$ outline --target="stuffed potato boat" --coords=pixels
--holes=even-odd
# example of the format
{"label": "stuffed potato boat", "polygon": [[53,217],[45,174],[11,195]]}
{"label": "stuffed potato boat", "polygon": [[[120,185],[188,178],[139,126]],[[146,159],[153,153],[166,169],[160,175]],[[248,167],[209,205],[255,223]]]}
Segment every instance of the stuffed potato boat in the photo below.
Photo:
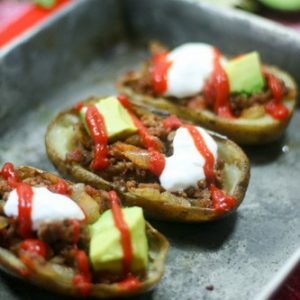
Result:
{"label": "stuffed potato boat", "polygon": [[182,45],[170,52],[165,48],[155,45],[151,47],[152,59],[146,62],[141,70],[129,72],[122,77],[117,85],[120,92],[131,98],[134,102],[153,107],[175,114],[180,117],[197,123],[207,128],[225,135],[240,144],[263,144],[271,142],[277,139],[282,135],[292,116],[295,107],[297,90],[295,82],[286,72],[274,67],[262,65],[257,52],[241,55],[232,59],[228,59],[215,48],[205,44],[192,43]]}
{"label": "stuffed potato boat", "polygon": [[74,180],[84,182],[96,188],[107,189],[117,189],[123,196],[124,204],[129,206],[136,205],[142,207],[146,213],[158,219],[183,222],[201,222],[217,219],[230,213],[236,209],[243,199],[248,185],[250,168],[248,159],[244,153],[236,144],[224,137],[208,132],[201,128],[193,125],[183,123],[174,116],[161,116],[150,112],[139,106],[131,105],[126,97],[94,97],[80,103],[56,116],[49,126],[46,135],[46,147],[49,158],[61,173],[70,177]]}
{"label": "stuffed potato boat", "polygon": [[[148,290],[158,282],[163,273],[165,256],[168,248],[168,243],[164,237],[143,220],[141,208],[120,208],[116,193],[97,190],[85,185],[67,182],[55,175],[27,166],[23,166],[15,169],[11,163],[6,163],[1,170],[0,181],[1,205],[0,228],[0,265],[3,270],[13,275],[54,292],[75,296],[92,296],[98,298],[119,297],[137,294]],[[123,231],[119,230],[119,223],[124,224]],[[130,235],[126,241],[126,230]],[[127,251],[123,250],[126,243]]]}

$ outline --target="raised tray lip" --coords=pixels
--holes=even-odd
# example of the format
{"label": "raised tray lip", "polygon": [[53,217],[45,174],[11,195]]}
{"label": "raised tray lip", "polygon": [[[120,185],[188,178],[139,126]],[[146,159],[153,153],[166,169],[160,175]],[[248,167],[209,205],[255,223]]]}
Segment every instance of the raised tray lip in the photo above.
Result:
{"label": "raised tray lip", "polygon": [[262,300],[271,299],[271,298],[280,286],[284,281],[294,270],[300,263],[300,246],[288,259],[275,274],[262,290],[254,299],[257,300]]}
{"label": "raised tray lip", "polygon": [[[285,36],[286,39],[294,40],[300,46],[300,34],[293,30],[259,16],[254,15],[250,13],[229,8],[221,7],[205,2],[200,2],[197,0],[164,0],[162,1],[189,3],[197,6],[199,9],[208,10],[221,15],[241,20],[241,19],[250,21],[256,24],[260,28],[264,28]],[[5,46],[0,49],[0,62],[12,51],[16,48],[27,42],[35,36],[43,32],[46,28],[50,27],[60,19],[67,15],[71,14],[74,9],[79,9],[80,5],[84,5],[89,1],[100,1],[98,0],[74,0],[52,15],[38,25],[30,29]],[[283,265],[281,269],[271,278],[269,282],[255,298],[257,300],[268,299],[276,289],[280,285],[293,269],[300,260],[300,248],[298,248]],[[119,2],[128,0],[118,0]]]}
{"label": "raised tray lip", "polygon": [[[240,20],[247,20],[257,24],[257,26],[261,28],[267,29],[270,31],[274,31],[279,34],[283,35],[287,38],[292,39],[298,41],[300,48],[300,34],[294,30],[286,27],[273,21],[257,15],[247,12],[240,10],[227,7],[219,6],[206,2],[205,1],[201,2],[198,0],[163,0],[163,1],[187,3],[195,5],[200,9],[211,11],[217,15],[219,14],[230,18],[234,18]],[[54,23],[65,15],[69,14],[73,10],[89,1],[96,1],[94,0],[73,0],[45,20],[20,35],[6,45],[0,49],[0,60],[5,56],[16,47],[17,47],[29,40],[38,33],[42,32],[45,28],[49,27]],[[128,0],[118,0],[119,4],[120,2]]]}
{"label": "raised tray lip", "polygon": [[49,27],[65,15],[69,14],[74,9],[79,6],[82,2],[86,1],[88,0],[76,0],[68,3],[61,8],[60,9],[49,16],[44,20],[36,25],[30,28],[16,37],[8,43],[2,47],[0,47],[0,60],[10,53],[14,48],[18,47],[23,44],[30,40],[31,38],[40,33],[46,28]]}
{"label": "raised tray lip", "polygon": [[202,9],[213,11],[216,14],[220,13],[222,15],[229,17],[238,18],[236,19],[243,20],[241,19],[251,20],[255,23],[262,28],[265,28],[269,30],[277,31],[278,33],[287,35],[293,39],[298,40],[300,46],[300,34],[296,31],[286,26],[276,22],[268,19],[262,16],[257,15],[250,12],[244,11],[240,9],[237,9],[229,7],[215,5],[210,3],[206,1],[192,0],[170,0],[168,1],[186,2],[197,6]]}

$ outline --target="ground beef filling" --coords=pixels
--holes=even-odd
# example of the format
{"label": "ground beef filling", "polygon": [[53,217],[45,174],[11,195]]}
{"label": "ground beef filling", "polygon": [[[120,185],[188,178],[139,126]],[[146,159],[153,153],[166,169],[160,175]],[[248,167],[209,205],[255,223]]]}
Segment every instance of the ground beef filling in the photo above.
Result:
{"label": "ground beef filling", "polygon": [[[161,192],[166,192],[159,183],[159,179],[148,170],[142,168],[136,164],[136,161],[128,159],[125,153],[116,146],[120,142],[124,145],[138,147],[140,150],[144,148],[138,134],[135,134],[121,141],[113,143],[109,145],[109,167],[103,171],[97,171],[98,175],[107,180],[114,183],[122,192],[129,192],[137,188],[148,188],[157,190]],[[169,132],[163,125],[163,118],[153,114],[145,114],[143,115],[138,115],[150,134],[159,140],[161,147],[161,152],[168,156],[172,155],[173,151],[172,147],[175,131]],[[78,132],[78,145],[73,151],[68,154],[66,159],[70,163],[76,162],[90,169],[91,162],[93,158],[93,144],[91,139],[86,132],[83,125],[76,125]],[[200,180],[196,187],[191,187],[181,192],[175,192],[174,195],[188,199],[192,205],[198,206],[213,207],[210,198],[210,192],[206,180]],[[217,186],[222,188],[223,172],[224,164],[222,160],[218,160],[215,167],[216,181]]]}
{"label": "ground beef filling", "polygon": [[[233,115],[236,117],[240,117],[243,111],[249,108],[254,106],[263,105],[272,100],[272,96],[271,91],[267,86],[263,91],[256,93],[252,95],[242,94],[230,94],[230,103]],[[154,98],[158,96],[155,92],[152,87],[150,72],[150,63],[146,62],[143,66],[140,72],[136,72],[132,71],[125,73],[123,80],[123,84],[138,93],[151,96]],[[205,108],[213,110],[213,104],[207,102],[202,93],[198,93],[192,97],[178,98],[169,96],[165,97],[169,100],[177,104],[182,106],[187,107],[194,109],[201,109]],[[281,81],[283,93],[283,96],[287,96],[290,92],[289,90],[283,81]],[[159,49],[155,48],[152,52],[161,51],[161,46]]]}
{"label": "ground beef filling", "polygon": [[[50,245],[57,252],[67,247],[72,245],[74,241],[74,228],[72,223],[68,220],[64,220],[61,221],[42,222],[39,227],[37,234],[38,239]],[[84,224],[80,224],[78,240],[77,244],[81,246],[81,248],[88,244],[89,238],[89,234]]]}

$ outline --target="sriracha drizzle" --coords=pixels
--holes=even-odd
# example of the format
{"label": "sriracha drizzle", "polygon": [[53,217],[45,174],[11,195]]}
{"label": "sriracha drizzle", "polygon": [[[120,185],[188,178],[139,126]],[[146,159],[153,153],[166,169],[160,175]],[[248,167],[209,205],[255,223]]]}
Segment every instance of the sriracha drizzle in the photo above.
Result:
{"label": "sriracha drizzle", "polygon": [[214,180],[214,157],[211,152],[207,146],[203,137],[196,127],[191,125],[185,125],[184,127],[188,130],[191,136],[198,151],[203,156],[205,160],[204,169],[204,173],[209,183],[212,183]]}
{"label": "sriracha drizzle", "polygon": [[15,171],[14,167],[12,163],[7,162],[3,166],[1,172],[2,177],[5,179],[12,188],[16,188],[16,190],[18,197],[18,210],[19,232],[23,238],[27,238],[31,236],[32,221],[31,220],[32,202],[34,193],[32,187],[26,183],[22,182],[19,182],[19,179]]}
{"label": "sriracha drizzle", "polygon": [[154,175],[159,176],[162,172],[165,166],[165,158],[163,154],[158,151],[159,149],[159,145],[152,135],[150,135],[143,123],[136,117],[131,108],[130,102],[129,101],[127,97],[123,95],[119,95],[118,99],[122,105],[127,111],[131,117],[134,124],[137,127],[139,135],[141,139],[143,144],[147,149],[149,151],[150,157],[150,164],[149,169]]}
{"label": "sriracha drizzle", "polygon": [[111,204],[112,212],[114,220],[116,226],[120,232],[121,236],[121,241],[123,252],[123,274],[125,279],[118,285],[123,288],[130,289],[137,288],[140,284],[140,282],[134,275],[130,274],[131,270],[131,265],[133,256],[132,245],[131,237],[129,229],[124,219],[120,205],[120,201],[115,191],[111,191],[108,193]]}
{"label": "sriracha drizzle", "polygon": [[163,120],[163,126],[169,131],[171,131],[177,129],[181,126],[182,126],[182,121],[175,116],[175,115],[171,115],[169,116]]}
{"label": "sriracha drizzle", "polygon": [[210,150],[207,146],[203,137],[196,127],[191,125],[183,125],[189,132],[193,140],[196,147],[205,160],[204,169],[204,173],[207,179],[208,187],[211,193],[211,198],[214,209],[217,213],[224,213],[234,208],[236,204],[236,199],[230,195],[226,195],[225,192],[215,186],[215,182],[214,165],[215,162],[214,157]]}
{"label": "sriracha drizzle", "polygon": [[17,184],[19,180],[19,179],[14,169],[14,167],[12,163],[8,162],[3,165],[1,172],[2,177],[6,180],[11,187],[15,187]]}
{"label": "sriracha drizzle", "polygon": [[212,73],[210,77],[206,83],[203,91],[205,98],[210,104],[214,106],[214,111],[218,116],[226,118],[231,118],[233,117],[230,106],[229,97],[230,90],[228,77],[225,71],[222,66],[221,61],[221,55],[218,49],[214,48],[214,68]]}
{"label": "sriracha drizzle", "polygon": [[168,53],[167,51],[164,51],[153,55],[151,62],[150,73],[152,86],[155,92],[159,95],[163,94],[167,89],[167,78],[168,70],[173,62],[168,61],[167,57]]}
{"label": "sriracha drizzle", "polygon": [[107,135],[104,121],[103,117],[98,110],[95,105],[88,105],[85,117],[87,126],[93,140],[95,144],[95,149],[94,158],[92,162],[91,167],[96,170],[102,170],[108,167],[109,163],[107,156],[108,156],[108,139]]}
{"label": "sriracha drizzle", "polygon": [[130,232],[128,227],[123,217],[122,211],[120,207],[119,200],[119,199],[115,191],[110,191],[109,194],[110,203],[111,203],[112,212],[114,220],[116,226],[120,232],[121,236],[121,240],[123,252],[123,272],[125,276],[130,272],[133,253],[132,252],[132,248]]}
{"label": "sriracha drizzle", "polygon": [[268,86],[271,91],[273,98],[273,100],[272,100],[265,105],[265,110],[274,118],[278,120],[283,120],[288,117],[289,113],[289,111],[285,105],[281,102],[283,97],[283,90],[281,82],[273,75],[269,73],[265,72],[264,72],[267,82]]}
{"label": "sriracha drizzle", "polygon": [[26,183],[22,182],[17,184],[16,190],[18,197],[18,214],[19,228],[20,234],[23,238],[27,238],[31,236],[32,224],[31,218],[32,206],[33,195],[34,195],[32,187]]}
{"label": "sriracha drizzle", "polygon": [[45,259],[47,255],[47,244],[37,239],[26,239],[20,244],[19,257],[20,259],[26,267],[19,270],[20,274],[23,276],[27,276],[29,275],[29,271],[27,268],[34,270],[35,266],[33,259],[32,260],[32,255],[40,257]]}
{"label": "sriracha drizzle", "polygon": [[49,190],[54,193],[57,193],[65,195],[68,194],[68,186],[67,182],[63,179],[61,178],[57,178],[57,182],[56,183],[49,186],[48,187]]}
{"label": "sriracha drizzle", "polygon": [[[79,290],[82,296],[86,297],[89,296],[91,289],[91,274],[89,268],[89,262],[86,253],[82,250],[75,249],[75,259],[79,273],[75,274],[73,278],[73,283]],[[76,245],[73,246],[76,247]]]}
{"label": "sriracha drizzle", "polygon": [[31,253],[41,257],[46,258],[47,250],[47,245],[43,242],[39,240],[35,239],[25,239],[20,245],[20,249],[23,251]]}

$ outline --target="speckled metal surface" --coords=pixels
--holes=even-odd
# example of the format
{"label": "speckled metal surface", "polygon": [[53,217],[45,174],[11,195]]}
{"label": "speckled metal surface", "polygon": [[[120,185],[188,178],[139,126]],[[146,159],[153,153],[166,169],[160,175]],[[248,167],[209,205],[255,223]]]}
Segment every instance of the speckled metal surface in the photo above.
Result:
{"label": "speckled metal surface", "polygon": [[[171,247],[167,262],[165,275],[157,288],[137,299],[253,299],[299,246],[300,242],[300,207],[299,203],[300,153],[300,112],[297,111],[284,138],[275,144],[254,148],[246,148],[252,163],[252,174],[248,191],[244,201],[237,212],[226,219],[213,223],[191,225],[156,222],[151,222],[170,239]],[[37,167],[55,171],[45,155],[44,134],[48,123],[58,111],[90,95],[115,93],[114,84],[115,79],[126,70],[133,68],[148,55],[144,47],[134,45],[123,40],[122,20],[117,1],[105,0],[87,0],[76,3],[71,10],[67,11],[39,32],[35,33],[32,39],[26,39],[0,55],[1,103],[1,111],[2,133],[0,139],[0,164],[8,160],[17,164],[30,164]],[[214,11],[208,7],[186,4],[181,1],[160,1],[161,5],[156,0],[142,12],[142,6],[131,0],[123,2],[126,16],[136,17],[133,22],[124,21],[138,38],[145,31],[143,38],[155,37],[172,44],[187,40],[201,40],[213,42],[214,38],[207,34],[194,36],[188,31],[194,26],[199,26],[198,20],[206,11]],[[39,289],[0,273],[0,299],[66,299]],[[169,29],[164,28],[163,32],[151,32],[150,22],[155,10],[160,17],[166,14],[168,9],[176,14],[181,34],[165,37]],[[299,56],[295,52],[300,49],[300,41],[295,41],[287,49],[281,41],[279,49],[283,57],[293,61],[300,68]],[[225,38],[219,39],[221,32],[216,38],[216,43],[231,53],[232,45],[228,45]],[[141,22],[129,7],[135,7],[137,13],[143,13],[146,26],[142,27]],[[213,21],[208,18],[199,30],[211,31]],[[260,51],[267,45],[257,31],[258,40],[255,44]],[[224,15],[215,11],[215,21],[226,16],[231,20],[231,11]],[[236,52],[245,50],[245,46],[239,44],[240,34],[235,44]],[[254,30],[256,19],[248,18],[244,21]],[[269,61],[275,63],[277,56],[270,53]],[[107,45],[105,50],[99,50],[98,43]],[[83,36],[82,22],[88,35]],[[228,41],[233,41],[236,30]],[[171,3],[177,3],[176,11]],[[188,23],[185,27],[183,20]]]}

